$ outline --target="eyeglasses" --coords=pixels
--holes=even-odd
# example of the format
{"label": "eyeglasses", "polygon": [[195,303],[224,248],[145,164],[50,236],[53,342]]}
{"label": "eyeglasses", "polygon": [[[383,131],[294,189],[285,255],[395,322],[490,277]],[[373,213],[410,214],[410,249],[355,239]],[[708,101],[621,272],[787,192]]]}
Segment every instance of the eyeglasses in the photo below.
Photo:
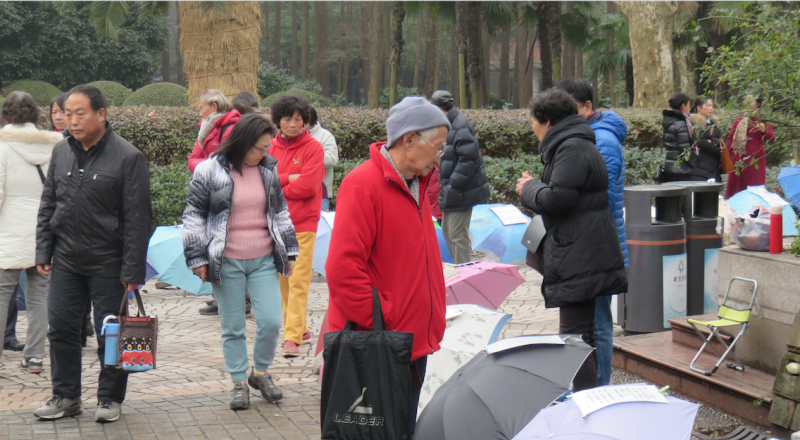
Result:
{"label": "eyeglasses", "polygon": [[441,143],[441,149],[437,148],[427,140],[419,133],[415,133],[432,148],[436,151],[434,158],[441,158],[444,154],[443,147],[444,149],[445,143]]}
{"label": "eyeglasses", "polygon": [[268,153],[268,148],[259,148],[255,146],[252,148],[254,148],[259,151],[262,155],[262,156],[266,156]]}

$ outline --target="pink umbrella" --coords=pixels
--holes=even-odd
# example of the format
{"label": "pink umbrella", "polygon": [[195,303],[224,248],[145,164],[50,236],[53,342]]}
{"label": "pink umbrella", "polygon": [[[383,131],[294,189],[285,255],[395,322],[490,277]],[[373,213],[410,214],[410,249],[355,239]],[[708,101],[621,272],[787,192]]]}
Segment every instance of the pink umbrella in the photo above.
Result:
{"label": "pink umbrella", "polygon": [[522,284],[525,280],[520,274],[516,265],[495,262],[478,261],[460,265],[453,265],[445,264],[446,305],[461,304],[475,304],[496,310],[509,294]]}

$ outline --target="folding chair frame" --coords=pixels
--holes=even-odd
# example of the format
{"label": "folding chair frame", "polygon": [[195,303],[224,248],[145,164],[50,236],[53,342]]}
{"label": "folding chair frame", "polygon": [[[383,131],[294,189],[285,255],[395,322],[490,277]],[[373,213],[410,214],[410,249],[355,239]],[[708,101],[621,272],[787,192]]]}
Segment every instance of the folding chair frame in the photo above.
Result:
{"label": "folding chair frame", "polygon": [[[719,334],[720,327],[710,325],[706,326],[711,330],[711,334],[706,338],[693,322],[689,322],[697,334],[704,342],[699,350],[690,364],[690,368],[694,371],[701,373],[707,376],[713,375],[729,354],[733,357],[736,362],[729,362],[726,364],[729,368],[744,372],[745,370],[745,365],[733,352],[734,346],[743,335],[750,324],[749,319],[745,322],[735,321],[719,314],[717,318],[740,323],[743,327],[728,346]],[[758,284],[756,280],[740,277],[733,277],[729,283],[722,301],[721,306],[732,310],[741,311],[726,306],[727,300],[731,287],[736,280],[753,284],[753,291],[747,311],[752,311],[757,292]],[[710,347],[719,359],[711,370],[706,370],[696,367],[695,365],[707,346]],[[725,352],[721,355],[712,342],[714,338],[725,348]]]}

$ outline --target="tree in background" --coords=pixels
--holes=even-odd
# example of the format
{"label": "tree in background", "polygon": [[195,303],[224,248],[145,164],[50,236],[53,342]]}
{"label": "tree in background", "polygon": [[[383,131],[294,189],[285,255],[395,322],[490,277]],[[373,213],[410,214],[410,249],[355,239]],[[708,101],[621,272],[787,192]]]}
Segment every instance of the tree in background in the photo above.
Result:
{"label": "tree in background", "polygon": [[393,106],[398,101],[398,76],[404,42],[403,39],[403,28],[402,24],[405,17],[405,9],[402,1],[393,1],[392,24],[392,44],[391,67],[390,91],[389,106]]}

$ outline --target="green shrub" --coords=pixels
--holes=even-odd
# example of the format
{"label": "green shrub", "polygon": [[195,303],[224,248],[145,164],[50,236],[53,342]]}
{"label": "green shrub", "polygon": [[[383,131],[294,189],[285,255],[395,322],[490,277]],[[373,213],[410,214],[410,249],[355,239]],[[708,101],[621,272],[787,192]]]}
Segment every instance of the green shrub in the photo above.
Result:
{"label": "green shrub", "polygon": [[185,199],[192,176],[187,166],[176,165],[160,166],[152,164],[149,166],[150,176],[151,197],[153,212],[153,226],[170,225],[182,222],[181,218],[185,205]]}
{"label": "green shrub", "polygon": [[285,94],[294,94],[298,95],[307,101],[319,111],[320,108],[329,107],[329,101],[322,96],[318,94],[303,90],[296,89],[292,89],[273,94],[264,98],[261,103],[261,107],[266,111],[274,100]]}
{"label": "green shrub", "polygon": [[125,101],[132,93],[128,88],[119,83],[110,81],[97,81],[87,84],[88,85],[96,87],[102,92],[106,99],[108,106],[122,106]]}
{"label": "green shrub", "polygon": [[189,103],[188,89],[175,83],[161,82],[163,83],[154,83],[141,88],[132,93],[123,103],[124,106],[157,106],[180,107],[188,107]]}
{"label": "green shrub", "polygon": [[[408,96],[421,96],[422,94],[418,88],[410,88],[398,85],[398,91],[397,102]],[[381,91],[379,100],[380,108],[385,109],[389,109],[389,96],[390,92],[389,88],[382,88]]]}
{"label": "green shrub", "polygon": [[304,90],[318,95],[322,93],[322,86],[315,80],[310,78],[304,81],[297,78],[288,70],[277,67],[270,63],[267,63],[262,61],[257,74],[258,80],[258,92],[259,96],[265,97],[288,90]]}
{"label": "green shrub", "polygon": [[49,106],[50,100],[62,92],[57,87],[44,81],[32,80],[20,80],[11,83],[0,89],[0,95],[6,96],[14,91],[23,91],[31,94],[39,106]]}
{"label": "green shrub", "polygon": [[177,164],[185,167],[197,137],[199,116],[187,108],[159,107],[111,107],[108,111],[108,119],[117,133],[142,150],[148,163],[160,165]]}
{"label": "green shrub", "polygon": [[505,108],[510,108],[512,103],[505,101],[498,96],[493,93],[489,93],[489,101],[488,108],[496,110],[501,110]]}

